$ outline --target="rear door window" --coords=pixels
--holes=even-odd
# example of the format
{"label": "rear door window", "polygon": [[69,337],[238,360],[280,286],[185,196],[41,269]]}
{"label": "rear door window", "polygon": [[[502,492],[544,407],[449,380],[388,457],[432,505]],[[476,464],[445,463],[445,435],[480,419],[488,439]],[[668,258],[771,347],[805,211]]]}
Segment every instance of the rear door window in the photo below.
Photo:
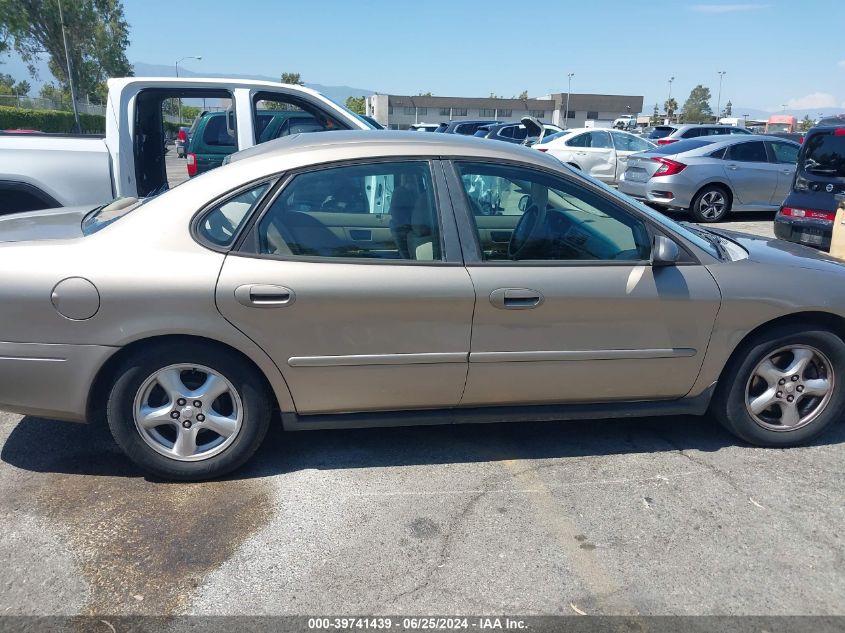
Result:
{"label": "rear door window", "polygon": [[805,148],[802,161],[802,170],[816,176],[838,178],[845,178],[845,136],[836,136],[830,133],[811,135],[804,143]]}
{"label": "rear door window", "polygon": [[612,130],[611,135],[615,146],[618,151],[630,151],[639,152],[651,149],[652,145],[642,139],[635,136]]}
{"label": "rear door window", "polygon": [[741,143],[729,147],[726,156],[727,160],[742,162],[768,162],[768,159],[764,143],[761,141],[755,141],[751,142]]}
{"label": "rear door window", "polygon": [[794,165],[797,161],[798,154],[800,146],[789,143],[779,142],[772,142],[771,147],[773,151],[774,162]]}
{"label": "rear door window", "polygon": [[203,143],[208,146],[217,147],[235,147],[235,139],[227,128],[226,117],[224,112],[223,114],[210,116],[203,132]]}
{"label": "rear door window", "polygon": [[298,96],[281,93],[266,92],[253,95],[253,115],[256,144],[283,137],[301,133],[349,129],[347,124],[336,119],[318,106]]}
{"label": "rear door window", "polygon": [[596,131],[588,133],[591,138],[589,147],[606,149],[614,147],[612,146],[609,134],[605,131]]}

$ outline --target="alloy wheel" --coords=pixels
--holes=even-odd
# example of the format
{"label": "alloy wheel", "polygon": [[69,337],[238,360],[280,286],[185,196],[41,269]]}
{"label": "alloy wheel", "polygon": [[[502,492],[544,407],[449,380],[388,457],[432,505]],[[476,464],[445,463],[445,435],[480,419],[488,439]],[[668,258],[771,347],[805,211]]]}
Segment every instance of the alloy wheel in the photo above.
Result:
{"label": "alloy wheel", "polygon": [[701,216],[709,220],[717,220],[724,214],[727,204],[726,198],[722,192],[716,190],[712,190],[703,194],[699,200],[698,207]]}
{"label": "alloy wheel", "polygon": [[158,453],[179,461],[199,461],[218,455],[233,443],[241,429],[243,421],[243,408],[241,399],[232,383],[217,371],[201,365],[178,364],[168,366],[156,371],[143,382],[136,395],[133,408],[135,425],[144,442]]}
{"label": "alloy wheel", "polygon": [[746,385],[746,409],[756,423],[767,430],[780,431],[792,431],[807,425],[815,419],[825,410],[833,394],[834,382],[834,372],[829,359],[817,349],[806,345],[794,345],[781,348],[767,355],[755,368]]}

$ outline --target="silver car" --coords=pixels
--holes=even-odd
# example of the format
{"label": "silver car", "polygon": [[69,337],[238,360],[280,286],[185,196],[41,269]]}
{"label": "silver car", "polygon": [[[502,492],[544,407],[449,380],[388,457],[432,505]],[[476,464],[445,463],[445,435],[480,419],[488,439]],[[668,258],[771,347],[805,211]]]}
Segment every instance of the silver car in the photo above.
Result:
{"label": "silver car", "polygon": [[712,136],[741,135],[747,135],[753,132],[743,127],[720,124],[685,124],[675,123],[655,126],[648,135],[649,140],[659,145],[664,145],[688,139]]}
{"label": "silver car", "polygon": [[629,157],[627,167],[618,184],[619,190],[638,199],[670,209],[687,209],[697,222],[719,222],[731,211],[777,211],[790,190],[800,146],[792,141],[761,135],[742,135],[727,138],[711,137],[680,141]]}
{"label": "silver car", "polygon": [[63,209],[22,214],[0,221],[0,408],[30,415],[106,424],[130,460],[159,477],[190,480],[219,476],[240,466],[254,453],[274,420],[293,430],[381,425],[526,420],[713,413],[732,433],[756,445],[785,447],[808,441],[842,416],[845,402],[845,267],[824,254],[790,243],[683,226],[532,149],[461,136],[388,132],[336,132],[286,137],[234,155],[231,163],[146,201],[122,200],[95,210]]}

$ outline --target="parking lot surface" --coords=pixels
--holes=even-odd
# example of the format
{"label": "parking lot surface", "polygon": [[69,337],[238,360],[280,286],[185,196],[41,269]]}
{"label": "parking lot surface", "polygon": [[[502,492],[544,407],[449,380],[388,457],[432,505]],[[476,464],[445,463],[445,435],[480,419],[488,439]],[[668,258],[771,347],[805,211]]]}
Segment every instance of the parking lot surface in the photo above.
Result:
{"label": "parking lot surface", "polygon": [[[0,413],[0,614],[481,614],[845,614],[845,424],[840,423],[808,447],[785,450],[752,449],[732,438],[710,418],[672,418],[285,433],[276,428],[248,467],[227,480],[198,484],[161,483],[145,477],[125,459],[103,428]],[[771,235],[771,214],[754,214],[722,224],[727,228]],[[168,171],[177,178],[186,161],[167,154]]]}

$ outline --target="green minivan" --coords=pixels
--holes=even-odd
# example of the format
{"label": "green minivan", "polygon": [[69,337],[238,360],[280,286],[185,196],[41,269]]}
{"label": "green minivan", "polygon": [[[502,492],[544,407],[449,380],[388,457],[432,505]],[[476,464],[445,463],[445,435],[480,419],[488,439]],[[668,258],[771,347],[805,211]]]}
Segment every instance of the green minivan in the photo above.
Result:
{"label": "green minivan", "polygon": [[[237,145],[232,124],[233,118],[229,111],[204,112],[193,126],[193,131],[187,153],[187,170],[190,177],[221,166],[225,157],[237,151]],[[256,112],[255,128],[259,143],[286,136],[300,133],[324,131],[328,129],[337,129],[302,110],[286,110],[282,111],[260,110]],[[230,119],[227,126],[227,115]]]}

